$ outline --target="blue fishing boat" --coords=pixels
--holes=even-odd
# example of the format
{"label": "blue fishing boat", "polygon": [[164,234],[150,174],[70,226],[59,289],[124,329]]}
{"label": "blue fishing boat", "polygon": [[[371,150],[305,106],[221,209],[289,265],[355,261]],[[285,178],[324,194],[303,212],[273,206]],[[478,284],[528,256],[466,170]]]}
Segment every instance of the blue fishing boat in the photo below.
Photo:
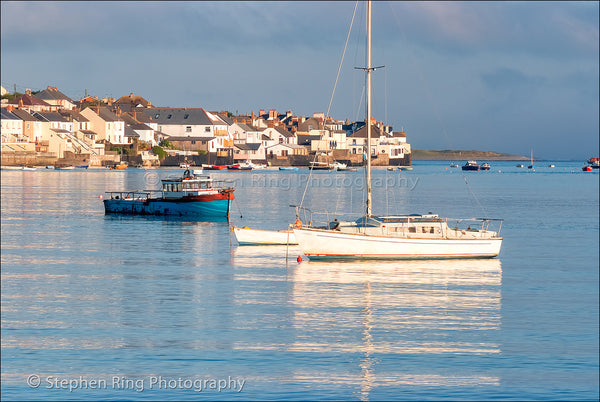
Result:
{"label": "blue fishing boat", "polygon": [[187,169],[181,177],[173,177],[162,179],[162,190],[116,191],[107,192],[109,198],[103,200],[106,214],[113,213],[147,215],[191,216],[198,218],[208,218],[229,217],[230,205],[234,197],[234,188],[216,184],[209,176],[192,176]]}
{"label": "blue fishing boat", "polygon": [[286,171],[297,171],[298,169],[298,167],[279,167],[279,170]]}

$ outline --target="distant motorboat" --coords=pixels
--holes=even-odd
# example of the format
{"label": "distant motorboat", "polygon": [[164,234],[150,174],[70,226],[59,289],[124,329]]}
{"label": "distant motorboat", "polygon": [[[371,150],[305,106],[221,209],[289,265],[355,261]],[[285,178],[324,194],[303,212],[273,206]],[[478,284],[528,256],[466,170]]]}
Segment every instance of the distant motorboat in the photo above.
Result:
{"label": "distant motorboat", "polygon": [[395,169],[395,168],[390,166],[390,167],[387,168],[388,171],[394,171]]}
{"label": "distant motorboat", "polygon": [[218,165],[202,164],[202,168],[206,170],[223,170],[227,168],[227,166],[225,165]]}
{"label": "distant motorboat", "polygon": [[525,167],[524,166],[523,164],[517,164],[516,167],[521,168]]}
{"label": "distant motorboat", "polygon": [[490,164],[486,162],[481,165],[481,170],[490,170],[491,168]]}
{"label": "distant motorboat", "polygon": [[72,170],[76,168],[72,165],[68,165],[70,166],[55,166],[54,169],[57,170]]}
{"label": "distant motorboat", "polygon": [[459,165],[453,162],[451,162],[450,167],[453,168],[458,168],[459,166]]}
{"label": "distant motorboat", "polygon": [[548,164],[548,167],[553,168],[556,166],[554,164],[550,164],[549,166]]}
{"label": "distant motorboat", "polygon": [[193,169],[192,173],[194,174],[192,175],[198,176],[203,174],[203,169],[199,168],[201,169]]}
{"label": "distant motorboat", "polygon": [[588,165],[584,166],[582,168],[583,171],[588,171],[586,172],[592,171],[592,166]]}
{"label": "distant motorboat", "polygon": [[284,171],[297,171],[298,169],[298,167],[279,167],[279,170]]}
{"label": "distant motorboat", "polygon": [[76,166],[76,168],[83,169],[88,169],[89,167],[89,165],[78,165],[80,166]]}
{"label": "distant motorboat", "polygon": [[179,164],[180,169],[181,168],[186,169],[190,168],[190,163],[184,162],[183,162]]}
{"label": "distant motorboat", "polygon": [[411,171],[413,170],[413,167],[409,166],[399,166],[398,169],[399,170],[404,171],[402,170]]}
{"label": "distant motorboat", "polygon": [[462,166],[462,170],[465,171],[479,171],[480,169],[480,165],[475,161],[470,160],[472,161],[466,161],[465,165]]}

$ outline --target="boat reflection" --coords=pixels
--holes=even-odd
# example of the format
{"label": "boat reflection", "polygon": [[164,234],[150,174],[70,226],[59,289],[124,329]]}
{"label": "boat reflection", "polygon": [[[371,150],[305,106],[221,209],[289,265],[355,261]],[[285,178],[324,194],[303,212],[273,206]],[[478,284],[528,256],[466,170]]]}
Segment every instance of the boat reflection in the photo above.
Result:
{"label": "boat reflection", "polygon": [[[314,388],[334,384],[357,387],[355,397],[367,401],[376,388],[413,385],[424,386],[459,386],[500,385],[498,377],[455,367],[450,369],[423,365],[422,360],[442,355],[459,356],[497,355],[501,352],[497,336],[500,327],[502,270],[499,259],[463,260],[364,261],[333,262],[307,261],[296,263],[297,249],[289,246],[288,281],[292,282],[288,301],[292,306],[291,324],[294,336],[279,343],[257,341],[244,344],[238,343],[236,347],[247,350],[281,350],[311,354],[317,359],[322,356],[342,356],[355,362],[355,370],[337,372],[329,367],[316,365],[314,370],[305,369],[290,373],[293,379]],[[251,264],[280,258],[287,252],[284,247],[245,247],[234,250],[234,263]]]}
{"label": "boat reflection", "polygon": [[[475,355],[500,353],[500,348],[493,335],[500,327],[501,287],[502,276],[500,260],[486,260],[373,261],[353,262],[303,262],[293,269],[293,302],[297,308],[294,317],[294,324],[301,332],[290,348],[296,351],[311,351],[359,354],[360,390],[358,398],[369,401],[371,391],[376,387],[408,385],[449,386],[465,386],[478,384],[499,385],[500,381],[497,377],[453,370],[452,374],[412,370],[391,372],[376,368],[380,359],[399,361],[421,356],[448,354]],[[315,384],[326,380],[342,383],[357,383],[357,375],[338,373],[303,372],[294,373],[297,380]],[[351,337],[352,331],[360,333],[360,337]],[[385,371],[384,375],[378,376],[377,371]],[[323,329],[323,323],[327,323],[328,329]],[[339,334],[348,334],[345,340]]]}

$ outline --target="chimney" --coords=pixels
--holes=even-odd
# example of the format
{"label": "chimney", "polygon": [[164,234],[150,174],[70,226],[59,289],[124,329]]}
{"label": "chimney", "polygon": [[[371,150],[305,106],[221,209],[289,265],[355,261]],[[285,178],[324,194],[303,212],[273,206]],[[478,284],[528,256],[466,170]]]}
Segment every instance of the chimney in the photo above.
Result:
{"label": "chimney", "polygon": [[27,96],[28,95],[31,96],[31,89],[27,88],[25,92]]}
{"label": "chimney", "polygon": [[261,116],[265,114],[265,110],[264,109],[260,109],[259,112],[259,116]]}
{"label": "chimney", "polygon": [[133,113],[133,117],[137,122],[137,113],[134,109]]}
{"label": "chimney", "polygon": [[271,109],[270,111],[269,109],[269,119],[275,119],[277,117],[277,113],[275,109]]}
{"label": "chimney", "polygon": [[15,108],[11,105],[9,105],[6,107],[7,111],[12,112],[14,109]]}
{"label": "chimney", "polygon": [[253,121],[256,117],[254,111],[252,111],[251,114],[251,118]]}
{"label": "chimney", "polygon": [[130,93],[129,97],[130,99],[133,98],[134,94],[132,93]]}

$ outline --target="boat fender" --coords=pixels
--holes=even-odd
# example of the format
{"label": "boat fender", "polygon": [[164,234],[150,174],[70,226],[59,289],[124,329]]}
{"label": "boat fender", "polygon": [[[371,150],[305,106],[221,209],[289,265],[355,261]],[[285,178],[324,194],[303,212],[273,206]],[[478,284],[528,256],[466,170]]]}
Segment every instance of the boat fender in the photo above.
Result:
{"label": "boat fender", "polygon": [[234,232],[234,226],[231,226],[230,229],[231,232]]}
{"label": "boat fender", "polygon": [[302,261],[302,257],[299,255],[298,254],[297,261],[299,263],[303,262]]}
{"label": "boat fender", "polygon": [[302,224],[301,220],[297,219],[295,222],[295,227],[298,228],[302,228]]}
{"label": "boat fender", "polygon": [[249,229],[249,227],[248,226],[244,226],[243,229]]}

